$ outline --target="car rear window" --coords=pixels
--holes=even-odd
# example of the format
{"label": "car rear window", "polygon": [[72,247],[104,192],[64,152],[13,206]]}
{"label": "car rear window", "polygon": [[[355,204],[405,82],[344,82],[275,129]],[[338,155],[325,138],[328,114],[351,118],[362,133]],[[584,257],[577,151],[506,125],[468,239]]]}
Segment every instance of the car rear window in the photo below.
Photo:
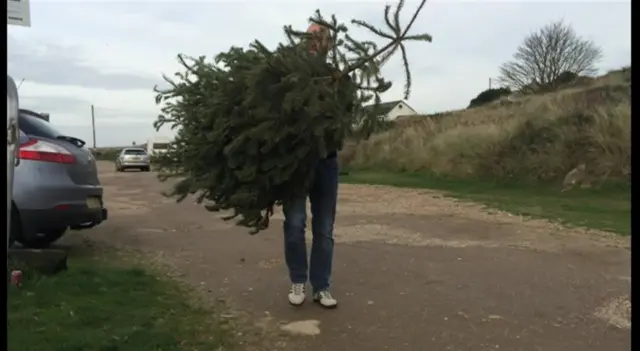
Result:
{"label": "car rear window", "polygon": [[139,149],[125,149],[124,152],[125,155],[138,155],[138,156],[147,154],[145,150]]}
{"label": "car rear window", "polygon": [[59,131],[54,128],[50,123],[42,119],[35,113],[30,111],[24,110],[20,110],[19,117],[19,127],[25,134],[30,135],[52,139],[56,139],[57,137],[62,135]]}

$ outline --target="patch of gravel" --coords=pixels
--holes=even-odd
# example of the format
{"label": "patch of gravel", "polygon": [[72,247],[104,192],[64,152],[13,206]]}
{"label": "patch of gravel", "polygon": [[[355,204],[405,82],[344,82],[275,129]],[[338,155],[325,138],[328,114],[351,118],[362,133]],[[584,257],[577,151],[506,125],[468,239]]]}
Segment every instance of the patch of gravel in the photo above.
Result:
{"label": "patch of gravel", "polygon": [[622,296],[608,302],[608,303],[600,307],[595,311],[594,316],[611,325],[621,329],[631,329],[631,303],[628,296]]}
{"label": "patch of gravel", "polygon": [[336,242],[347,242],[376,241],[391,244],[418,246],[427,246],[448,247],[461,248],[473,246],[482,247],[496,247],[503,246],[497,243],[488,241],[466,240],[457,240],[455,239],[449,240],[433,237],[427,237],[419,232],[406,230],[401,228],[386,225],[376,224],[359,224],[359,225],[340,226],[338,231],[334,234]]}
{"label": "patch of gravel", "polygon": [[[373,241],[405,245],[462,247],[473,246],[488,247],[509,246],[552,251],[575,248],[581,250],[597,249],[603,247],[629,249],[631,240],[613,233],[585,228],[569,228],[560,224],[541,219],[535,219],[485,207],[476,203],[457,200],[443,196],[442,192],[381,186],[344,184],[339,191],[340,198],[337,211],[336,240],[340,242]],[[442,224],[437,221],[451,223],[458,221],[467,222],[467,231],[452,237],[451,231],[445,234],[432,233],[429,222],[442,228]],[[273,220],[285,220],[280,208],[273,216]],[[475,228],[495,232],[483,238]],[[423,227],[418,230],[409,223],[425,222]],[[310,228],[310,215],[307,221],[307,228]],[[308,203],[306,212],[310,213],[310,208]]]}
{"label": "patch of gravel", "polygon": [[566,244],[580,246],[588,244],[593,244],[624,248],[630,248],[630,241],[628,237],[622,237],[614,233],[584,228],[568,228],[560,224],[541,219],[533,219],[525,216],[515,215],[502,211],[487,208],[478,204],[445,197],[438,191],[408,189],[385,186],[355,185],[349,185],[341,186],[340,193],[341,199],[347,200],[340,204],[338,210],[338,216],[345,217],[352,215],[386,216],[401,215],[455,217],[507,225],[517,226],[518,230],[524,234],[528,232],[536,234],[536,236],[553,234],[571,238]]}

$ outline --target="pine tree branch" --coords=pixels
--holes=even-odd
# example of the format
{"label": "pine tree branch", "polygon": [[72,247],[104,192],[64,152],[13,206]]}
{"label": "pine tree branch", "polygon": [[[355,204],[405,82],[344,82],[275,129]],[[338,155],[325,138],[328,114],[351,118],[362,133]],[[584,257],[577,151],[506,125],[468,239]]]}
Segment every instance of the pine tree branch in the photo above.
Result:
{"label": "pine tree branch", "polygon": [[[369,62],[373,61],[379,56],[383,54],[390,49],[407,39],[407,34],[413,25],[419,14],[422,10],[427,0],[422,0],[416,11],[414,13],[409,23],[400,36],[396,36],[393,40],[369,56],[359,59],[355,64],[345,69],[343,74],[347,74],[361,68]],[[396,17],[399,17],[399,12],[404,4],[404,0],[400,0],[397,6]],[[431,42],[432,38],[430,35],[423,34],[417,37],[419,37],[427,41]],[[394,27],[398,27],[399,30],[399,18]],[[353,21],[352,21],[353,24],[359,24]]]}
{"label": "pine tree branch", "polygon": [[[328,29],[312,33],[300,32],[285,25],[286,39],[272,51],[257,40],[247,48],[234,47],[217,55],[213,63],[182,55],[178,57],[182,67],[172,80],[166,77],[171,89],[157,90],[156,103],[163,105],[154,125],[157,129],[167,122],[177,130],[173,145],[157,161],[160,179],[181,178],[168,195],[180,201],[190,194],[198,193],[197,201],[212,200],[216,206],[206,205],[207,210],[232,210],[233,214],[223,218],[251,228],[252,235],[268,226],[274,207],[309,193],[318,160],[330,151],[342,149],[347,135],[366,138],[388,127],[388,123],[379,118],[380,94],[391,88],[391,83],[382,77],[380,68],[394,53],[401,52],[406,77],[405,94],[409,93],[412,79],[404,42],[408,40],[431,41],[429,34],[409,35],[409,31],[427,0],[423,0],[406,28],[400,26],[400,13],[404,7],[404,0],[400,0],[393,13],[390,5],[385,7],[385,22],[389,29],[383,30],[357,19],[351,22],[388,41],[381,48],[372,41],[358,41],[347,33],[347,27],[332,16],[325,19],[318,10],[310,21]],[[363,104],[373,101],[373,112],[364,111]],[[308,52],[313,44],[314,54]]]}

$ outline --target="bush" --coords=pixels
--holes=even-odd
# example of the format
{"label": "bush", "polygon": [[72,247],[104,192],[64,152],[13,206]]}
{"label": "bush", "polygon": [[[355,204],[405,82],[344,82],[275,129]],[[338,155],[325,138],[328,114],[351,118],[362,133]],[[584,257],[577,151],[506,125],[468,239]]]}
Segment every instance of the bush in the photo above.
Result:
{"label": "bush", "polygon": [[566,71],[562,73],[555,79],[554,84],[554,86],[557,87],[568,84],[572,83],[578,78],[577,74],[570,71]]}
{"label": "bush", "polygon": [[503,96],[510,95],[511,91],[507,86],[506,88],[488,89],[482,92],[475,98],[470,101],[468,108],[472,108],[480,106],[499,99]]}
{"label": "bush", "polygon": [[119,154],[122,149],[120,148],[103,148],[99,149],[92,149],[91,151],[95,159],[101,161],[115,161],[117,158]]}

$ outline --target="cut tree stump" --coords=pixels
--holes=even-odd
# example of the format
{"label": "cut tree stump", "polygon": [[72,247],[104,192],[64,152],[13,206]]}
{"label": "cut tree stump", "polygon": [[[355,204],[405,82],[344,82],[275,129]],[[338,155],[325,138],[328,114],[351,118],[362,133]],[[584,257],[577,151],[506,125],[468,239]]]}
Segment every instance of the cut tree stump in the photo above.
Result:
{"label": "cut tree stump", "polygon": [[66,251],[58,249],[46,249],[42,250],[38,249],[9,249],[9,261],[14,262],[17,264],[24,265],[28,268],[33,270],[38,273],[45,275],[52,275],[67,269],[67,260],[68,254]]}

